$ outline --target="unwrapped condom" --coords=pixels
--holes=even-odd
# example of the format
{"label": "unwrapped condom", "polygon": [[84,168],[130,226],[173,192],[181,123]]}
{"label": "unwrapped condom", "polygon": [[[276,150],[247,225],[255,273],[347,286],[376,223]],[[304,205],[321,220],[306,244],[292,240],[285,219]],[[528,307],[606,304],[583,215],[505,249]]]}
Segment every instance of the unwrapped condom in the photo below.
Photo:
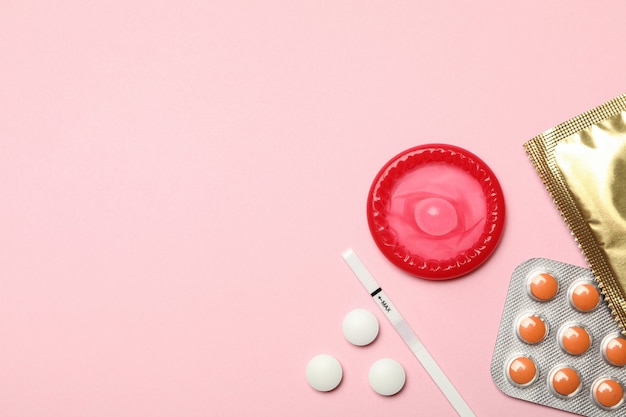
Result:
{"label": "unwrapped condom", "polygon": [[367,216],[371,233],[378,247],[391,262],[408,273],[421,278],[436,280],[455,278],[470,272],[482,264],[495,249],[503,231],[505,212],[504,197],[498,180],[489,167],[475,155],[464,149],[455,146],[442,144],[428,144],[409,149],[397,155],[384,165],[375,178],[370,189],[367,204]]}

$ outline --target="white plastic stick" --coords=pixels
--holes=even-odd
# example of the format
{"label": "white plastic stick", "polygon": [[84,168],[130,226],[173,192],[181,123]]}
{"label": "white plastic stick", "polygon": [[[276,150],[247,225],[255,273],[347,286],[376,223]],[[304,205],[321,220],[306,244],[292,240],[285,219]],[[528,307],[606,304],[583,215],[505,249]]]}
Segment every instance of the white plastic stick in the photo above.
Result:
{"label": "white plastic stick", "polygon": [[370,294],[400,335],[404,341],[414,354],[457,412],[462,417],[475,417],[475,415],[431,355],[424,346],[415,333],[410,327],[370,273],[352,249],[347,249],[342,256],[359,280]]}

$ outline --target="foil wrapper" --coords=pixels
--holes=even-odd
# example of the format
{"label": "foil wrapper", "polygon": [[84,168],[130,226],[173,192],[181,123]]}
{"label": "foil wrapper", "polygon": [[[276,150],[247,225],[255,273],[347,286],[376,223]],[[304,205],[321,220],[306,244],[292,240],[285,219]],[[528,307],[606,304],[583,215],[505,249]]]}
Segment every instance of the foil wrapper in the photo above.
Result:
{"label": "foil wrapper", "polygon": [[626,335],[626,93],[571,119],[537,136],[523,145],[527,153],[579,245],[622,332]]}

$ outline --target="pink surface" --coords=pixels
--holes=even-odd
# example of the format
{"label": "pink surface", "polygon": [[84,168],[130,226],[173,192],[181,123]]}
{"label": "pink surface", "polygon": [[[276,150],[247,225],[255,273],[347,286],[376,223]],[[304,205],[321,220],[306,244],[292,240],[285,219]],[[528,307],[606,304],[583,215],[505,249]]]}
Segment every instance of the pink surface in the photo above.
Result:
{"label": "pink surface", "polygon": [[[0,7],[0,335],[0,415],[7,417],[148,416],[455,416],[452,409],[341,259],[341,251],[353,246],[478,416],[559,416],[565,413],[509,398],[492,384],[489,366],[511,271],[523,260],[537,255],[585,266],[583,258],[520,145],[538,133],[626,91],[623,18],[626,6],[622,1],[426,2],[318,1],[108,2],[7,0]],[[370,239],[364,205],[371,180],[387,159],[412,146],[431,142],[452,143],[474,152],[494,170],[505,192],[508,220],[500,246],[484,266],[464,278],[432,283],[407,276],[388,262]],[[303,371],[309,359],[320,353],[334,354],[344,365],[344,382],[332,393],[318,393],[307,385]],[[407,371],[404,391],[389,399],[373,393],[367,383],[368,366],[383,356],[399,360]],[[369,347],[354,347],[341,336],[341,319],[353,308],[370,308],[382,323],[379,339]]]}

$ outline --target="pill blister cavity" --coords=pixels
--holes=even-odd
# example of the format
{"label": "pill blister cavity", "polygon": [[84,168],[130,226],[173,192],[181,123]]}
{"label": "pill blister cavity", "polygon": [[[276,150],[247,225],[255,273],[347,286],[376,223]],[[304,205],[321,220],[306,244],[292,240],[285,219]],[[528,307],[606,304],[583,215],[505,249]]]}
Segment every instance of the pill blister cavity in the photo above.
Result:
{"label": "pill blister cavity", "polygon": [[524,355],[518,355],[511,358],[507,363],[505,369],[505,374],[510,383],[518,387],[526,387],[532,384],[538,378],[538,369],[536,364],[531,357]]}
{"label": "pill blister cavity", "polygon": [[548,332],[548,327],[544,319],[537,314],[531,313],[533,314],[525,314],[518,319],[516,327],[516,332],[519,339],[528,344],[537,344],[544,340]]}
{"label": "pill blister cavity", "polygon": [[568,297],[570,305],[577,310],[581,312],[590,312],[596,309],[600,301],[600,294],[598,288],[590,281],[575,281],[570,287],[568,291]]}
{"label": "pill blister cavity", "polygon": [[626,338],[620,334],[616,333],[605,337],[601,345],[602,356],[609,364],[618,367],[623,367],[626,363]]}
{"label": "pill blister cavity", "polygon": [[562,398],[570,398],[577,394],[581,389],[582,384],[580,375],[578,371],[572,367],[564,365],[559,365],[552,369],[548,375],[548,386],[551,392],[556,396]]}
{"label": "pill blister cavity", "polygon": [[622,406],[624,402],[624,390],[622,384],[616,379],[608,377],[603,377],[596,379],[591,387],[591,394],[594,401],[599,407],[609,410],[613,410]]}
{"label": "pill blister cavity", "polygon": [[581,325],[575,324],[566,324],[559,330],[558,337],[559,344],[565,353],[576,356],[581,355],[589,350],[592,340],[590,335],[586,328]]}
{"label": "pill blister cavity", "polygon": [[553,299],[558,292],[559,286],[558,280],[551,274],[546,272],[532,273],[528,278],[527,285],[528,294],[534,299],[538,301],[549,301]]}

